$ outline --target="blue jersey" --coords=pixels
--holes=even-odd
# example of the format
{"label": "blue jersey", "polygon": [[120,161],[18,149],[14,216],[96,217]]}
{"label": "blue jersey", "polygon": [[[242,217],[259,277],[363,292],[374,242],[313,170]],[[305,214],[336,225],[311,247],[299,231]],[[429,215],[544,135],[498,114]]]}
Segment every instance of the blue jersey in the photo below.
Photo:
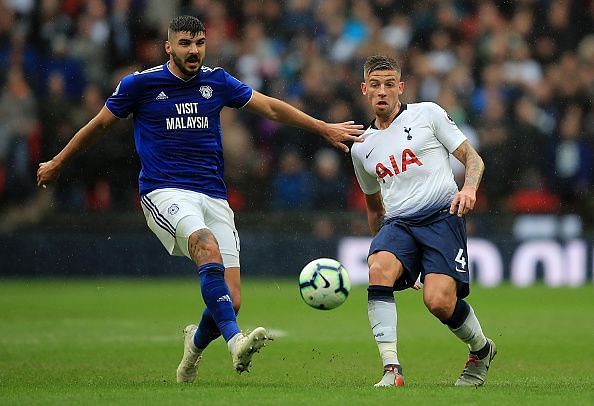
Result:
{"label": "blue jersey", "polygon": [[215,198],[228,198],[223,178],[224,167],[220,113],[223,107],[242,108],[250,99],[254,91],[221,68],[202,67],[196,76],[188,80],[184,80],[174,75],[166,64],[124,77],[105,105],[116,117],[125,118],[132,113],[134,121],[134,133],[136,149],[141,161],[141,171],[139,177],[139,189],[141,195],[163,188],[177,188],[199,192]]}

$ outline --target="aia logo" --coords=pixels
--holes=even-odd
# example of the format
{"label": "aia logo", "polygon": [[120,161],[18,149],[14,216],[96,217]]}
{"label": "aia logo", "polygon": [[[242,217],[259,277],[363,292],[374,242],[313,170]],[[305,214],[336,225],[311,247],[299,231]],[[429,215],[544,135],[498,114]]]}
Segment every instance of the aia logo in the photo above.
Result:
{"label": "aia logo", "polygon": [[389,157],[391,168],[389,168],[382,164],[381,162],[376,164],[376,175],[385,183],[384,177],[388,176],[392,177],[392,176],[400,174],[402,172],[406,172],[409,165],[415,164],[421,167],[423,164],[410,149],[403,149],[401,156],[401,163],[399,167],[397,163],[394,155],[390,155]]}
{"label": "aia logo", "polygon": [[408,127],[410,128],[404,127],[404,131],[407,135],[407,140],[412,140],[412,135],[410,133],[412,128]]}

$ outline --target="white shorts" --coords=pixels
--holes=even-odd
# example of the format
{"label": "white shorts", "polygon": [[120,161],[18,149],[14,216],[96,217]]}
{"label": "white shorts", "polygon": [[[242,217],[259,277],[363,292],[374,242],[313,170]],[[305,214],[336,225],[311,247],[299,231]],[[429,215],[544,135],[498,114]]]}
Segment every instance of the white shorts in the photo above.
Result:
{"label": "white shorts", "polygon": [[213,198],[201,193],[181,189],[167,188],[154,190],[141,198],[141,204],[148,226],[159,239],[170,255],[190,257],[188,246],[188,240],[190,235],[197,230],[207,228],[213,233],[218,243],[225,268],[240,266],[239,258],[240,244],[239,237],[234,222],[234,214],[226,200]]}

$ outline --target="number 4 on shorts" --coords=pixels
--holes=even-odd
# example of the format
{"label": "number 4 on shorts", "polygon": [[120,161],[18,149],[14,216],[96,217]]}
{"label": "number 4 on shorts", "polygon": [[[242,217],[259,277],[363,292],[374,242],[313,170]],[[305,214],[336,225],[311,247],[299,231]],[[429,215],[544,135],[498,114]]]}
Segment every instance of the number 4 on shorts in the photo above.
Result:
{"label": "number 4 on shorts", "polygon": [[461,248],[460,248],[455,259],[455,262],[459,263],[461,265],[461,269],[458,268],[458,266],[456,266],[456,271],[461,272],[467,272],[465,271],[466,265],[466,260],[464,257],[464,250]]}

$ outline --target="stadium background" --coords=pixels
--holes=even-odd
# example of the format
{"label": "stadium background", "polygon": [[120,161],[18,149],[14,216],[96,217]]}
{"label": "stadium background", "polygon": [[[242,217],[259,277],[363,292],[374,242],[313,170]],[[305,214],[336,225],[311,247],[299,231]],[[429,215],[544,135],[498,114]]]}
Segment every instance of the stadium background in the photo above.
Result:
{"label": "stadium background", "polygon": [[[448,1],[408,0],[171,0],[0,0],[0,404],[185,404],[332,405],[359,404],[594,404],[593,289],[594,224],[593,167],[594,129],[594,0]],[[471,266],[475,282],[470,299],[487,334],[498,342],[499,354],[482,390],[459,391],[452,385],[466,358],[466,349],[424,309],[419,291],[398,293],[399,354],[408,382],[404,391],[372,391],[380,372],[377,349],[369,333],[365,285],[355,286],[345,304],[329,313],[311,309],[301,302],[296,284],[298,270],[315,256],[337,256],[348,265],[351,276],[364,280],[368,231],[361,194],[354,180],[349,156],[331,149],[315,136],[227,108],[223,113],[227,179],[242,244],[242,329],[264,324],[278,337],[255,362],[254,373],[237,376],[231,372],[227,348],[221,339],[208,348],[197,383],[177,386],[174,373],[181,350],[180,329],[199,315],[203,306],[193,265],[186,259],[169,257],[145,225],[136,197],[138,161],[133,150],[131,120],[120,120],[107,136],[69,167],[55,186],[41,191],[34,186],[38,162],[51,158],[100,107],[124,74],[164,63],[163,41],[168,20],[181,12],[199,16],[207,25],[207,66],[222,66],[259,91],[284,99],[329,122],[351,119],[367,124],[372,117],[358,91],[364,58],[377,52],[394,54],[404,62],[405,101],[436,100],[448,111],[483,157],[487,167],[475,212],[467,218]]]}
{"label": "stadium background", "polygon": [[[593,175],[594,127],[594,1],[473,1],[315,0],[178,1],[142,0],[3,0],[0,9],[0,276],[60,275],[186,275],[193,270],[190,261],[168,257],[146,227],[139,208],[136,179],[139,164],[133,148],[131,120],[121,120],[104,139],[70,165],[55,186],[43,191],[35,187],[36,164],[52,157],[76,131],[97,112],[123,75],[165,62],[163,43],[170,18],[183,12],[201,17],[207,28],[207,66],[221,66],[257,90],[286,100],[318,118],[336,122],[352,119],[367,124],[372,117],[359,90],[364,59],[374,53],[388,53],[403,62],[404,102],[435,101],[447,110],[482,156],[487,166],[474,214],[468,217],[469,236],[488,253],[472,261],[475,272],[487,274],[485,284],[497,285],[501,277],[530,282],[543,276],[552,285],[579,285],[592,280],[594,213]],[[242,238],[242,262],[244,275],[295,275],[302,264],[316,256],[338,256],[364,271],[364,246],[368,234],[363,197],[354,178],[349,156],[329,148],[319,137],[276,124],[245,112],[226,109],[222,114],[229,200]],[[461,181],[462,166],[454,164],[457,180]],[[495,257],[500,263],[497,270],[487,269]]]}

